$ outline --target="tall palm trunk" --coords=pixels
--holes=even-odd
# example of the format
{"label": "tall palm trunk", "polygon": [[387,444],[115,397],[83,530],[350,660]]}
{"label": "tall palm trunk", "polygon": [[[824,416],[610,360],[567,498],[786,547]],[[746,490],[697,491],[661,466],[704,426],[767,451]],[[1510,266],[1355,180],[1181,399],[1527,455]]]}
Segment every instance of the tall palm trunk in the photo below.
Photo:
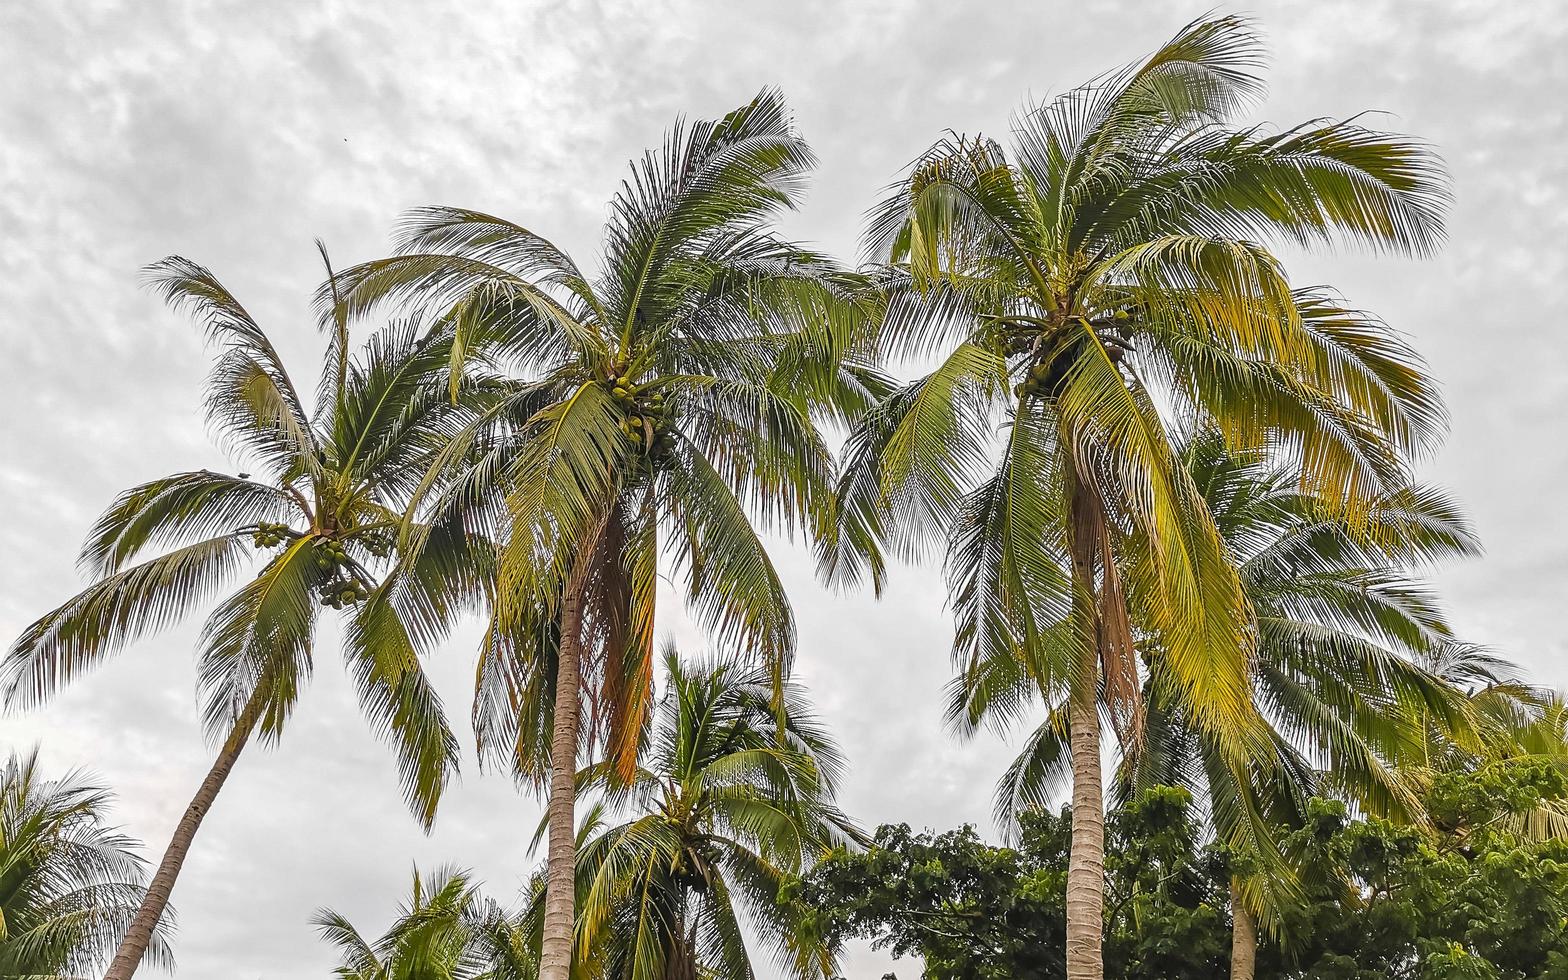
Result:
{"label": "tall palm trunk", "polygon": [[1233,920],[1233,927],[1230,980],[1254,980],[1257,939],[1257,926],[1241,892],[1239,879],[1231,878],[1231,904]]}
{"label": "tall palm trunk", "polygon": [[548,824],[547,870],[540,968],[540,980],[569,980],[574,942],[575,904],[575,780],[581,709],[581,683],[585,590],[602,525],[592,528],[580,546],[562,596],[556,685],[552,723],[550,788],[547,806]]}
{"label": "tall palm trunk", "polygon": [[1095,575],[1095,553],[1099,519],[1095,503],[1074,476],[1070,478],[1071,547],[1075,586],[1074,615],[1090,646],[1069,693],[1069,733],[1072,769],[1072,825],[1066,893],[1066,980],[1103,980],[1103,932],[1105,876],[1105,825],[1098,684],[1102,637],[1098,624]]}
{"label": "tall palm trunk", "polygon": [[1105,824],[1100,746],[1101,734],[1095,684],[1079,682],[1070,696],[1069,719],[1073,777],[1072,794],[1072,826],[1066,895],[1066,973],[1068,980],[1103,980],[1103,924],[1105,857]]}
{"label": "tall palm trunk", "polygon": [[197,832],[248,741],[264,708],[267,696],[265,687],[258,687],[245,706],[207,774],[179,822],[157,870],[103,980],[130,980],[140,965],[159,922],[165,911],[175,884]]}

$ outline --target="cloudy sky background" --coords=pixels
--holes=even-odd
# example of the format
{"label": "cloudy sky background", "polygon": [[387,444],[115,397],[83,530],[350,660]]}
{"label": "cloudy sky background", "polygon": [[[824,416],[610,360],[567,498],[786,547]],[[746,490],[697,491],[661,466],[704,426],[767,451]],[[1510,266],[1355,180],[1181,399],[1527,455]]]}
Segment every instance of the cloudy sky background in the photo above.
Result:
{"label": "cloudy sky background", "polygon": [[[175,251],[211,266],[260,319],[302,375],[321,349],[307,307],[320,273],[310,240],[323,236],[340,266],[383,254],[393,216],[412,205],[454,203],[519,219],[587,257],[626,159],[655,143],[676,115],[716,116],[768,85],[781,85],[822,161],[807,208],[788,222],[791,233],[852,259],[862,210],[917,151],[948,127],[1002,134],[1010,109],[1146,52],[1203,9],[1203,2],[737,2],[204,4],[22,1],[0,8],[0,635],[7,638],[81,586],[72,559],[88,524],[120,488],[181,468],[233,468],[209,443],[197,410],[206,359],[197,331],[137,287],[136,268]],[[1451,164],[1458,198],[1444,255],[1422,264],[1356,255],[1292,259],[1296,282],[1329,282],[1412,335],[1446,388],[1455,423],[1447,448],[1426,470],[1468,504],[1489,554],[1440,578],[1462,634],[1521,661],[1544,683],[1568,685],[1561,617],[1567,560],[1568,350],[1552,290],[1568,278],[1567,12],[1555,1],[1281,0],[1232,9],[1254,14],[1270,40],[1272,93],[1259,118],[1281,123],[1383,109],[1381,125],[1430,139]],[[470,764],[428,838],[404,812],[387,752],[365,732],[327,633],[317,654],[318,674],[280,748],[246,756],[204,828],[178,888],[180,978],[324,978],[333,959],[306,923],[313,908],[329,903],[378,933],[416,863],[473,866],[497,897],[510,897],[534,863],[524,852],[539,806]],[[939,724],[950,624],[934,572],[903,570],[883,602],[818,590],[802,551],[781,551],[801,621],[801,671],[854,763],[845,804],[869,825],[890,820],[943,828],[971,820],[989,832],[990,786],[1007,761],[998,737],[956,744]],[[160,848],[210,760],[197,728],[188,628],[140,644],[36,714],[0,720],[0,750],[40,743],[49,770],[85,766],[115,788],[126,829]],[[454,716],[465,718],[470,645],[456,642],[433,666]],[[851,980],[880,977],[886,961],[860,953],[845,968]],[[693,644],[675,608],[661,622]]]}

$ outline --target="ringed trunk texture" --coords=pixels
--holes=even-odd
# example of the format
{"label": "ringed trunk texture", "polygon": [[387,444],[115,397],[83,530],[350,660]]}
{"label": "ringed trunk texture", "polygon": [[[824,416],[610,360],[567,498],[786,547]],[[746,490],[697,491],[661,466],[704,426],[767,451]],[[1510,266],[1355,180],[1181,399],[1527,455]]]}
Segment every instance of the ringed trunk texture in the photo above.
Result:
{"label": "ringed trunk texture", "polygon": [[1071,696],[1069,711],[1070,741],[1073,774],[1072,797],[1072,823],[1066,898],[1066,973],[1068,980],[1103,980],[1104,852],[1105,826],[1100,746],[1101,732],[1095,685],[1079,684]]}
{"label": "ringed trunk texture", "polygon": [[1231,882],[1231,904],[1233,919],[1233,929],[1230,980],[1254,980],[1255,966],[1257,942],[1257,925],[1245,903],[1237,880],[1233,878]]}
{"label": "ringed trunk texture", "polygon": [[130,980],[140,965],[169,901],[173,889],[197,832],[248,741],[265,705],[265,692],[259,689],[248,702],[195,795],[180,820],[140,905],[127,930],[103,980]]}
{"label": "ringed trunk texture", "polygon": [[1087,661],[1080,665],[1069,695],[1068,713],[1072,778],[1072,820],[1066,898],[1066,980],[1104,980],[1103,953],[1105,874],[1105,826],[1099,706],[1099,683],[1106,642],[1098,611],[1100,597],[1096,585],[1096,551],[1103,538],[1103,515],[1092,491],[1072,473],[1068,490],[1072,523],[1070,546],[1075,583],[1074,616],[1088,641]]}
{"label": "ringed trunk texture", "polygon": [[551,742],[551,767],[548,803],[548,834],[546,886],[540,967],[540,980],[569,980],[574,946],[575,901],[575,780],[581,709],[580,699],[585,590],[593,554],[600,532],[595,528],[580,547],[562,597],[558,659]]}

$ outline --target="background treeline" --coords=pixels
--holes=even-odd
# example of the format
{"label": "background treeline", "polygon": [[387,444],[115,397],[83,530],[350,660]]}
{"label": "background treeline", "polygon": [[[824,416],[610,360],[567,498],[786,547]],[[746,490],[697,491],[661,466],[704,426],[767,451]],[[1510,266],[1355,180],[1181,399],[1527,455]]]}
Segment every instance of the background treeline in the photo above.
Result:
{"label": "background treeline", "polygon": [[[1559,812],[1568,800],[1562,765],[1523,758],[1440,775],[1427,796],[1432,829],[1370,817],[1352,818],[1340,800],[1310,800],[1305,821],[1282,838],[1299,862],[1298,900],[1257,948],[1256,977],[1312,980],[1568,977],[1568,840],[1531,833],[1528,825],[1544,809]],[[814,925],[836,941],[863,938],[898,955],[924,957],[924,977],[960,980],[1044,979],[1064,977],[1065,881],[1070,813],[1024,812],[1014,847],[987,844],[970,828],[942,833],[915,833],[906,825],[881,827],[869,852],[836,854],[817,867],[796,899],[811,907]],[[1108,821],[1106,972],[1128,980],[1197,980],[1227,975],[1231,958],[1230,881],[1240,858],[1204,834],[1189,792],[1178,788],[1152,788],[1112,809]]]}

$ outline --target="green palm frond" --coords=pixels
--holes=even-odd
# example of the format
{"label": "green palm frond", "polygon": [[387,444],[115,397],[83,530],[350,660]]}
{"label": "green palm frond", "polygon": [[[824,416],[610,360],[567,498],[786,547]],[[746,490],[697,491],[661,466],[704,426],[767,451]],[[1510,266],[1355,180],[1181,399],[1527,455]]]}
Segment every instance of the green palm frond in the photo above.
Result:
{"label": "green palm frond", "polygon": [[319,474],[318,446],[302,401],[274,345],[250,315],[209,270],[180,256],[171,256],[146,268],[145,281],[175,309],[188,309],[203,322],[210,343],[220,348],[208,381],[205,399],[208,421],[218,437],[240,451],[254,456],[275,476],[289,481],[303,474]]}
{"label": "green palm frond", "polygon": [[637,779],[629,785],[617,782],[608,764],[580,772],[579,785],[602,789],[610,809],[631,808],[628,821],[586,828],[577,862],[579,900],[578,955],[582,962],[604,963],[612,976],[664,977],[672,970],[743,980],[756,975],[741,918],[768,949],[776,963],[794,977],[831,976],[832,955],[812,941],[795,908],[780,902],[780,890],[790,875],[832,848],[864,837],[830,800],[844,763],[839,751],[812,712],[801,688],[788,681],[777,694],[768,669],[721,662],[682,663],[671,649],[665,655],[667,686]]}
{"label": "green palm frond", "polygon": [[253,579],[217,606],[204,625],[198,653],[198,683],[204,723],[211,738],[219,741],[230,733],[255,694],[262,693],[267,704],[259,725],[265,737],[276,740],[313,670],[313,636],[320,605],[316,592],[325,579],[314,559],[319,547],[316,538],[306,537],[293,541]]}
{"label": "green palm frond", "polygon": [[209,599],[243,566],[246,547],[239,534],[229,534],[192,544],[105,577],[28,627],[8,651],[2,666],[8,703],[28,707],[41,703],[105,656],[145,635],[168,627]]}
{"label": "green palm frond", "polygon": [[96,522],[81,550],[80,564],[86,572],[99,577],[114,575],[146,548],[181,544],[192,539],[208,539],[268,522],[291,523],[302,516],[298,501],[287,491],[263,483],[206,470],[169,475],[123,492]]}
{"label": "green palm frond", "polygon": [[424,672],[406,623],[382,586],[357,610],[344,631],[344,653],[357,686],[362,708],[379,735],[390,738],[396,748],[403,791],[411,808],[427,829],[432,825],[442,791],[459,766],[460,752],[457,739],[448,726],[440,698]]}
{"label": "green palm frond", "polygon": [[[111,795],[76,771],[52,780],[40,773],[36,750],[24,756],[11,755],[0,770],[0,869],[6,886],[0,894],[0,974],[18,977],[55,977],[89,975],[102,968],[142,899],[145,865],[135,843],[107,823]],[[171,912],[157,928],[149,954],[150,962],[163,968],[173,965],[167,942],[175,920]]]}
{"label": "green palm frond", "polygon": [[368,940],[345,916],[330,909],[319,909],[311,919],[321,938],[339,950],[339,964],[334,974],[344,980],[520,980],[526,974],[491,971],[490,960],[499,959],[510,946],[507,920],[482,898],[469,872],[441,867],[426,877],[415,870],[409,898],[401,905],[391,926],[379,938]]}

